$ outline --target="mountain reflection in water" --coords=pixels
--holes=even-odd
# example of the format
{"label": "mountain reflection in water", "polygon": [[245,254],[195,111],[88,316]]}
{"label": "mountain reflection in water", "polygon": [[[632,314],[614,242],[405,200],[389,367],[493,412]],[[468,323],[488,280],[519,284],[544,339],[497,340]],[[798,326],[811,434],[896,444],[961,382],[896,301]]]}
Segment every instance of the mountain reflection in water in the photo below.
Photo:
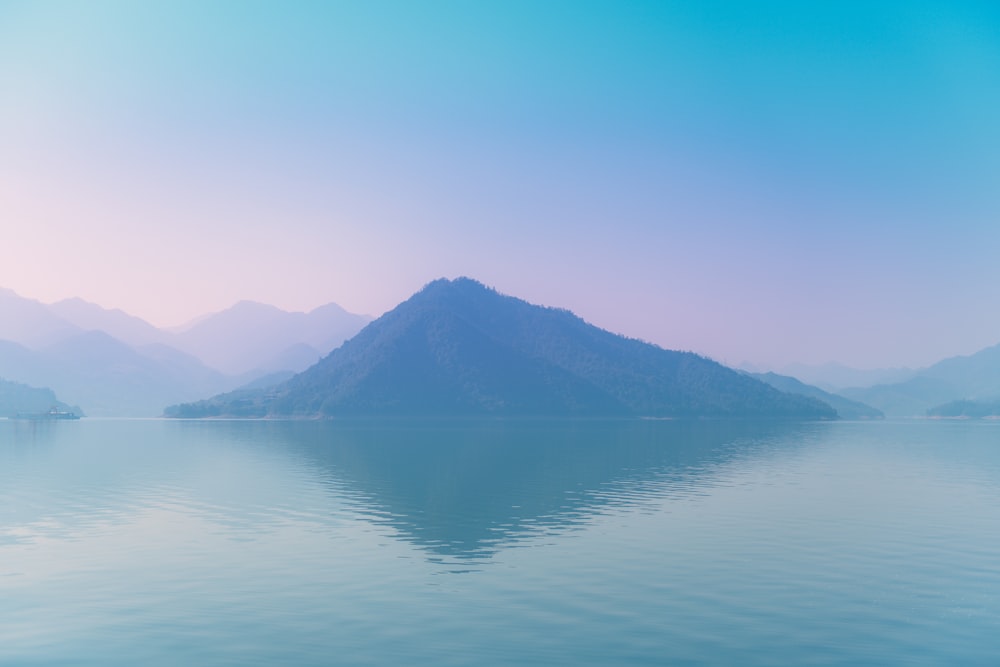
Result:
{"label": "mountain reflection in water", "polygon": [[566,531],[618,506],[639,506],[656,498],[690,496],[712,480],[711,472],[720,465],[764,447],[792,447],[821,424],[748,423],[717,421],[678,422],[637,420],[597,421],[576,420],[548,421],[527,420],[430,422],[401,420],[384,422],[290,422],[274,424],[276,440],[304,459],[342,492],[346,485],[372,520],[392,526],[404,539],[436,556],[470,559],[488,557],[499,548],[548,531]]}
{"label": "mountain reflection in water", "polygon": [[147,665],[399,664],[430,665],[893,664],[991,664],[995,662],[1000,582],[995,566],[1000,553],[1000,427],[994,422],[767,423],[636,421],[162,421],[94,419],[41,425],[0,421],[0,642],[0,664]]}

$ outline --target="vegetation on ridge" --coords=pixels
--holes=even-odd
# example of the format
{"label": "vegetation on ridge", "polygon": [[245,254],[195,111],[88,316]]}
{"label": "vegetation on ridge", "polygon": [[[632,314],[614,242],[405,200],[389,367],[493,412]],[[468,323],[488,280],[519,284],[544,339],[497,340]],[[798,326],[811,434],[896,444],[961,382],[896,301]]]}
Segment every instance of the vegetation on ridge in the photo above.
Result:
{"label": "vegetation on ridge", "polygon": [[54,392],[48,388],[39,388],[16,382],[0,379],[0,416],[12,417],[19,413],[44,413],[55,407],[58,411],[73,412],[78,415],[82,415],[82,411],[77,407],[72,407],[58,400]]}
{"label": "vegetation on ridge", "polygon": [[671,351],[593,327],[567,310],[541,307],[498,293],[469,278],[435,281],[360,332],[314,366],[273,388],[232,392],[204,401],[167,408],[168,417],[238,416],[298,416],[302,417],[453,415],[716,417],[834,419],[837,411],[819,400],[785,393],[694,353]]}

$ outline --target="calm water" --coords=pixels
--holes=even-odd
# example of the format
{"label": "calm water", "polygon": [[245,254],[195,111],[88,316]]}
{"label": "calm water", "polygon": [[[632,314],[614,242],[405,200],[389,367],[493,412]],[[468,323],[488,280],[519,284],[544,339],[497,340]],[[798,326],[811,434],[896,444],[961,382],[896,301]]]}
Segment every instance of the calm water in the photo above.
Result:
{"label": "calm water", "polygon": [[715,665],[996,665],[1000,660],[1000,423],[845,423],[766,426],[656,422],[377,424],[121,421],[84,420],[74,423],[33,424],[0,421],[0,665]]}

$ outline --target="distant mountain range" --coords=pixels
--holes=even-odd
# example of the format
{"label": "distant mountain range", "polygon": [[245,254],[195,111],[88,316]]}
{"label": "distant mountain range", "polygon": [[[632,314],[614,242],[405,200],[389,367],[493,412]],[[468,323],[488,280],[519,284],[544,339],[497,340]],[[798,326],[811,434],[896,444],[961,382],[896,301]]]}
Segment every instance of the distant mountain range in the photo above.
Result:
{"label": "distant mountain range", "polygon": [[1000,345],[996,345],[967,356],[958,356],[946,359],[926,368],[914,372],[912,377],[901,382],[887,383],[866,387],[845,389],[838,392],[843,396],[869,404],[883,410],[888,416],[923,416],[931,409],[946,403],[963,400],[983,401],[990,402],[1000,398]]}
{"label": "distant mountain range", "polygon": [[880,419],[884,417],[884,413],[878,409],[860,402],[848,399],[844,397],[804,383],[793,377],[768,372],[750,374],[755,378],[785,392],[813,397],[833,407],[841,418],[850,420],[867,419]]}
{"label": "distant mountain range", "polygon": [[349,313],[332,303],[308,313],[292,313],[249,301],[203,318],[181,332],[163,330],[119,310],[109,310],[76,298],[49,305],[21,297],[9,290],[0,290],[0,377],[30,386],[51,389],[59,398],[78,405],[90,416],[158,416],[166,405],[236,388],[263,376],[278,373],[283,377],[305,369],[360,329],[372,318]]}
{"label": "distant mountain range", "polygon": [[958,400],[930,408],[926,412],[927,416],[932,418],[991,419],[1000,418],[1000,400],[983,401],[967,400]]}
{"label": "distant mountain range", "polygon": [[229,309],[199,320],[191,326],[175,333],[172,344],[179,349],[196,356],[210,366],[230,375],[288,370],[300,371],[314,364],[324,355],[355,334],[370,321],[370,317],[349,313],[333,302],[307,313],[290,313],[271,306],[249,301],[241,301]]}
{"label": "distant mountain range", "polygon": [[[81,332],[80,328],[55,313],[47,306],[39,302],[21,297],[9,289],[0,289],[0,341],[7,341],[34,346],[42,346],[56,342]],[[0,369],[0,375],[4,370]]]}
{"label": "distant mountain range", "polygon": [[[971,416],[992,408],[1000,399],[1000,345],[994,345],[970,355],[951,357],[922,369],[892,368],[861,370],[833,363],[816,366],[793,364],[784,367],[784,374],[823,389],[830,395],[844,398],[873,407],[890,417],[958,416],[965,410]],[[741,368],[765,381],[756,367],[745,363]],[[774,384],[780,388],[792,390],[790,384]],[[841,405],[837,410],[843,413],[851,410]],[[819,398],[824,398],[816,392],[804,392]],[[833,405],[837,402],[827,396],[825,400]]]}
{"label": "distant mountain range", "polygon": [[470,279],[437,280],[377,320],[311,368],[272,388],[244,390],[169,409],[167,415],[186,417],[221,416],[452,416],[467,415],[709,417],[735,418],[836,419],[836,410],[818,399],[787,393],[696,354],[668,350],[593,327],[568,311],[537,306],[498,293]]}
{"label": "distant mountain range", "polygon": [[[859,369],[836,363],[829,363],[818,365],[795,363],[778,368],[768,369],[781,375],[793,377],[809,385],[813,385],[829,392],[837,392],[844,388],[872,386],[876,384],[898,383],[910,379],[917,372],[909,368],[893,368]],[[764,370],[745,363],[742,369],[752,373],[767,372]]]}
{"label": "distant mountain range", "polygon": [[308,313],[292,313],[248,300],[174,330],[159,329],[134,316],[74,298],[47,305],[0,288],[0,378],[58,400],[78,406],[90,416],[158,416],[165,405],[186,404],[172,413],[295,416],[357,414],[634,414],[651,416],[828,415],[831,408],[847,419],[876,418],[880,412],[891,417],[986,415],[1000,399],[1000,344],[967,356],[952,357],[924,369],[857,370],[834,364],[816,367],[796,366],[795,376],[761,373],[733,381],[731,370],[697,355],[669,351],[594,328],[565,310],[538,307],[498,294],[469,279],[435,282],[375,322],[329,303]]}

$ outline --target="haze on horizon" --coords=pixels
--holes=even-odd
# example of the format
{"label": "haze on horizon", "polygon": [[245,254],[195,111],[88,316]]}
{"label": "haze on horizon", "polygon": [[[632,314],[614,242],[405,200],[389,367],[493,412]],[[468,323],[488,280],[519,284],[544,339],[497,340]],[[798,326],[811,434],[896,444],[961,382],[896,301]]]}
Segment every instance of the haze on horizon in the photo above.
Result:
{"label": "haze on horizon", "polygon": [[860,367],[926,364],[1000,343],[1000,311],[993,307],[1000,246],[1000,6],[990,2],[846,2],[820,7],[795,2],[491,3],[44,2],[0,1],[0,285],[45,303],[76,296],[169,327],[247,299],[303,311],[333,301],[351,311],[378,316],[436,277],[466,275],[531,302],[569,308],[595,325],[674,349],[693,350],[733,365],[839,362]]}

